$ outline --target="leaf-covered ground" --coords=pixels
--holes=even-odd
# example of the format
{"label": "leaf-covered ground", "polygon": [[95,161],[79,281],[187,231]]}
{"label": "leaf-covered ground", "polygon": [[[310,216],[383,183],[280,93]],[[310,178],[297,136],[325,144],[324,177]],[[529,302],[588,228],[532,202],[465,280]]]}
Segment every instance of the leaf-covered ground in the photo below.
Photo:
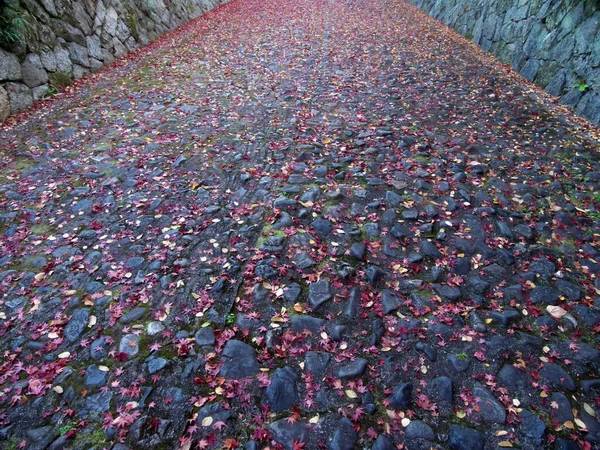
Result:
{"label": "leaf-covered ground", "polygon": [[24,116],[13,119],[2,128],[0,224],[0,446],[4,449],[157,449],[196,448],[377,449],[591,449],[600,446],[600,191],[599,134],[460,37],[400,0],[232,1]]}

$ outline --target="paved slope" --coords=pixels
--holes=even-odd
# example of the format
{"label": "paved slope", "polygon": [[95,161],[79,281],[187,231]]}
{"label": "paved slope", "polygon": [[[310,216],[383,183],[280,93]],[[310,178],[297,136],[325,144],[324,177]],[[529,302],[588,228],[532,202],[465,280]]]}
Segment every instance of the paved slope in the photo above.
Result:
{"label": "paved slope", "polygon": [[3,448],[253,448],[408,449],[593,448],[600,442],[599,326],[600,180],[597,132],[548,102],[545,96],[450,31],[401,1],[249,1],[226,5],[0,131],[2,150],[0,349],[0,440]]}

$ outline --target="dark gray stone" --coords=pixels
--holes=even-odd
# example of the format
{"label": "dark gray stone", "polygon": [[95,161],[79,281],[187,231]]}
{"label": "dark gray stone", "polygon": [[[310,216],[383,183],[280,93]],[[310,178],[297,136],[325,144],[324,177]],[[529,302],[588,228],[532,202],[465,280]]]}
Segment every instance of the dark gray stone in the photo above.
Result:
{"label": "dark gray stone", "polygon": [[215,341],[215,337],[213,329],[210,327],[205,327],[200,329],[195,333],[194,337],[196,345],[201,346],[210,346],[214,345]]}
{"label": "dark gray stone", "polygon": [[428,240],[424,240],[419,243],[419,246],[422,254],[430,258],[435,259],[433,260],[442,258],[442,255],[434,244]]}
{"label": "dark gray stone", "polygon": [[124,324],[128,324],[135,321],[140,319],[146,314],[147,310],[147,308],[141,307],[136,307],[124,315],[119,319],[119,322]]}
{"label": "dark gray stone", "polygon": [[119,346],[119,352],[124,353],[130,358],[134,357],[138,354],[139,350],[139,336],[135,334],[127,334],[122,337]]}
{"label": "dark gray stone", "polygon": [[353,425],[348,419],[344,417],[339,422],[328,444],[328,450],[354,450],[358,437]]}
{"label": "dark gray stone", "polygon": [[361,358],[357,358],[357,359],[349,364],[343,366],[338,369],[337,374],[338,378],[346,379],[360,377],[365,371],[369,362],[365,359]]}
{"label": "dark gray stone", "polygon": [[256,352],[251,346],[243,342],[236,340],[231,340],[226,343],[221,356],[224,363],[219,374],[225,378],[234,379],[239,379],[256,375],[260,372],[258,363],[256,359]]}
{"label": "dark gray stone", "polygon": [[546,362],[539,372],[540,378],[540,384],[547,384],[551,387],[573,391],[577,388],[570,374],[557,364]]}
{"label": "dark gray stone", "polygon": [[70,320],[64,330],[64,336],[68,342],[73,343],[77,341],[83,332],[86,327],[88,323],[91,312],[89,308],[81,308],[75,310],[72,315]]}
{"label": "dark gray stone", "polygon": [[383,313],[388,314],[395,311],[399,308],[401,301],[394,293],[394,292],[388,289],[384,289],[382,295],[382,303]]}
{"label": "dark gray stone", "polygon": [[95,365],[91,365],[86,369],[85,378],[85,386],[95,387],[104,386],[106,383],[108,372],[101,370]]}
{"label": "dark gray stone", "polygon": [[310,304],[312,308],[317,309],[322,305],[327,302],[331,300],[333,296],[330,283],[326,280],[320,280],[309,285],[309,292],[308,299]]}
{"label": "dark gray stone", "polygon": [[391,397],[389,397],[389,403],[391,407],[397,410],[405,410],[409,408],[412,402],[412,394],[413,388],[411,383],[401,383],[395,388]]}
{"label": "dark gray stone", "polygon": [[110,404],[113,395],[111,391],[94,395],[88,396],[86,400],[86,408],[92,412],[99,414],[102,414],[110,409]]}
{"label": "dark gray stone", "polygon": [[285,417],[272,423],[267,427],[272,434],[273,439],[280,444],[287,450],[293,450],[292,444],[293,442],[308,443],[311,431],[305,423],[299,422],[290,423]]}
{"label": "dark gray stone", "polygon": [[503,405],[485,388],[479,383],[475,383],[474,387],[472,391],[474,396],[480,399],[479,403],[480,411],[476,414],[482,421],[492,423],[504,423],[506,420],[506,411]]}
{"label": "dark gray stone", "polygon": [[538,416],[531,412],[523,408],[520,413],[521,423],[521,429],[523,434],[526,438],[533,439],[536,444],[540,444],[546,429],[546,425]]}
{"label": "dark gray stone", "polygon": [[452,404],[453,398],[453,387],[452,380],[445,376],[441,376],[433,379],[427,384],[427,389],[431,397],[437,400]]}
{"label": "dark gray stone", "polygon": [[397,448],[390,440],[388,437],[383,434],[380,434],[376,440],[371,450],[396,450]]}
{"label": "dark gray stone", "polygon": [[311,224],[314,229],[323,237],[325,237],[331,234],[333,227],[330,221],[326,219],[321,218],[317,218]]}
{"label": "dark gray stone", "polygon": [[310,316],[305,316],[293,315],[290,320],[293,331],[297,332],[301,332],[305,330],[309,330],[314,334],[318,334],[323,326],[325,325],[325,320],[323,319]]}
{"label": "dark gray stone", "polygon": [[271,381],[265,392],[265,402],[269,405],[271,412],[280,413],[289,409],[298,402],[298,394],[296,384],[298,380],[298,376],[290,367],[285,367],[282,369],[276,369],[275,373],[271,376]]}
{"label": "dark gray stone", "polygon": [[434,440],[435,436],[433,431],[431,427],[422,421],[417,420],[411,422],[406,428],[405,432],[407,439],[417,439]]}
{"label": "dark gray stone", "polygon": [[169,361],[161,357],[153,357],[147,359],[146,362],[149,374],[152,375],[160,371],[166,367],[169,363]]}
{"label": "dark gray stone", "polygon": [[468,428],[461,425],[451,424],[449,428],[448,439],[448,445],[451,450],[484,450],[486,440],[484,434],[474,429]]}

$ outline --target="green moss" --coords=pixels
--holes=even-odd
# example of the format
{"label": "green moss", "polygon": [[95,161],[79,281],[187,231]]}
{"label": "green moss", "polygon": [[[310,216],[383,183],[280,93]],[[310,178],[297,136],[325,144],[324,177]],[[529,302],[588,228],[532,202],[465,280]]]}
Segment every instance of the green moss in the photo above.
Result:
{"label": "green moss", "polygon": [[17,437],[13,436],[8,441],[3,443],[3,445],[5,450],[17,450],[20,441]]}
{"label": "green moss", "polygon": [[64,88],[70,85],[73,81],[72,77],[68,73],[62,72],[55,72],[53,73],[49,73],[48,76],[51,85],[59,90]]}
{"label": "green moss", "polygon": [[92,447],[101,448],[106,446],[107,442],[106,435],[102,428],[98,427],[91,430],[84,430],[76,435],[72,448],[88,448]]}
{"label": "green moss", "polygon": [[30,231],[32,234],[39,235],[49,235],[53,233],[54,229],[53,227],[46,223],[38,223],[40,224],[35,224],[30,227]]}

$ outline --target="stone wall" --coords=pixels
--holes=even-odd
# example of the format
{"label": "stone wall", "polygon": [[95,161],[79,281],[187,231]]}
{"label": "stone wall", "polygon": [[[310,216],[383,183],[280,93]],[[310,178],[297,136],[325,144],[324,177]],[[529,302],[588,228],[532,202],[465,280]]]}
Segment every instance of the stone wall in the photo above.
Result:
{"label": "stone wall", "polygon": [[29,108],[34,102],[43,98],[51,92],[100,69],[114,60],[149,43],[162,34],[195,18],[226,0],[19,0],[19,10],[27,22],[26,33],[26,44],[15,43],[0,49],[0,123],[11,114],[15,114]]}
{"label": "stone wall", "polygon": [[560,97],[560,102],[573,107],[576,111],[597,126],[600,122],[600,1],[594,0],[408,0],[429,15],[445,23],[503,61],[509,63],[525,78],[536,83],[552,95]]}

